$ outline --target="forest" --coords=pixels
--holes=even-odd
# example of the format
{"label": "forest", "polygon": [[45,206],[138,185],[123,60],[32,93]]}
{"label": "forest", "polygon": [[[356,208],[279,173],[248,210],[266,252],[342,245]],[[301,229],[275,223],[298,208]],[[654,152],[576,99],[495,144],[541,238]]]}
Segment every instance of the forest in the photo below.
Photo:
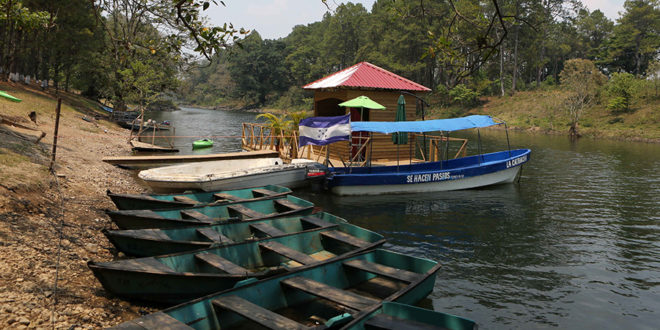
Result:
{"label": "forest", "polygon": [[[227,25],[215,27],[209,25],[203,13],[210,5],[224,5],[217,1],[125,0],[98,1],[82,0],[0,0],[0,75],[6,79],[47,83],[49,88],[80,91],[84,95],[123,108],[127,104],[141,106],[163,99],[207,107],[267,107],[283,109],[311,109],[311,94],[302,90],[302,85],[362,61],[367,61],[431,88],[430,101],[437,107],[469,107],[479,104],[481,97],[513,95],[521,91],[568,87],[578,112],[592,101],[603,102],[612,110],[625,111],[633,103],[645,98],[658,98],[660,66],[660,3],[656,0],[627,0],[619,19],[612,21],[599,10],[590,11],[578,0],[477,0],[411,1],[377,0],[371,9],[348,2],[325,14],[321,21],[295,27],[288,36],[274,40],[260,38],[259,32]],[[319,0],[321,10],[325,1]]]}

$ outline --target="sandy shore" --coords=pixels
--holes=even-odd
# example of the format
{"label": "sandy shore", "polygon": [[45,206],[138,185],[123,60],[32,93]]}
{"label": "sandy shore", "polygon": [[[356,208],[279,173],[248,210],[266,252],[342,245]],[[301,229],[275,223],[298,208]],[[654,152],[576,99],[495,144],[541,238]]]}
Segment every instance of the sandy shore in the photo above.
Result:
{"label": "sandy shore", "polygon": [[[0,125],[0,328],[58,328],[76,329],[109,327],[154,310],[153,306],[139,305],[120,300],[105,292],[86,264],[89,260],[110,261],[118,254],[100,230],[115,228],[103,210],[115,207],[106,195],[106,188],[118,192],[140,192],[146,190],[137,182],[132,172],[116,168],[101,161],[103,156],[130,155],[130,147],[127,143],[128,131],[102,120],[89,122],[81,118],[86,115],[84,109],[63,111],[57,149],[56,176],[48,172],[54,125],[55,96],[37,91],[28,91],[19,86],[2,85],[0,89],[12,91],[26,102],[39,103],[35,105],[1,103],[0,115],[34,127],[48,134],[38,145],[34,145],[34,132],[17,129],[6,125]],[[19,105],[38,108],[37,125],[28,120]]]}

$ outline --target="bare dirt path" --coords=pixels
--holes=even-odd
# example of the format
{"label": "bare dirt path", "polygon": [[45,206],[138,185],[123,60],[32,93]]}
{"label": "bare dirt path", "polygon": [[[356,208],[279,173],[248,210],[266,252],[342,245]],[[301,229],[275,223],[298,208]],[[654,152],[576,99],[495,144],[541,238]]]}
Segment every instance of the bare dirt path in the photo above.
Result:
{"label": "bare dirt path", "polygon": [[[121,192],[139,192],[144,191],[130,171],[118,169],[101,161],[102,157],[131,154],[127,140],[128,132],[103,120],[88,122],[81,117],[92,118],[83,105],[76,103],[76,95],[67,95],[60,124],[55,175],[48,171],[54,124],[56,96],[20,86],[1,83],[0,88],[24,99],[23,103],[10,103],[0,100],[0,115],[46,132],[47,136],[35,145],[35,133],[0,124],[0,328],[95,328],[112,326],[136,317],[141,313],[154,310],[153,306],[142,306],[123,301],[106,293],[86,265],[88,260],[105,261],[112,260],[116,252],[100,231],[105,228],[114,228],[103,210],[115,207],[106,196],[106,189]],[[28,118],[29,109],[37,112],[37,124],[32,123]]]}

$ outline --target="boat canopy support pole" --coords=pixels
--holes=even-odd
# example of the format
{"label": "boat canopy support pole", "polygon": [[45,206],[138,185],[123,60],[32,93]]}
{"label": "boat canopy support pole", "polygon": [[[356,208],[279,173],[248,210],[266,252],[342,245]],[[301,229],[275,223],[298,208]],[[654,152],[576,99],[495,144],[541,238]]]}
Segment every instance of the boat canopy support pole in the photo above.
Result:
{"label": "boat canopy support pole", "polygon": [[450,133],[448,130],[447,134],[445,146],[445,160],[449,161],[449,147],[450,137]]}
{"label": "boat canopy support pole", "polygon": [[480,132],[480,131],[481,130],[477,129],[478,135],[478,149],[480,165],[483,161],[482,143],[481,141]]}
{"label": "boat canopy support pole", "polygon": [[509,137],[507,124],[505,122],[504,124],[505,130],[507,141],[508,150],[509,154],[509,157],[511,157],[511,150]]}

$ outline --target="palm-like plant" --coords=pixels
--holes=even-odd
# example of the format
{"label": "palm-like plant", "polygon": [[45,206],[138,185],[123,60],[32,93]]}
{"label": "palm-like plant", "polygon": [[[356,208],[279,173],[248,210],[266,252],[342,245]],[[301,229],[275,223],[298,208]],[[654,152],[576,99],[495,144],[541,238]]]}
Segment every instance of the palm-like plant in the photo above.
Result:
{"label": "palm-like plant", "polygon": [[262,118],[266,119],[268,127],[271,129],[271,134],[275,140],[276,150],[279,150],[280,141],[281,137],[287,130],[292,124],[291,120],[287,119],[287,114],[285,113],[279,115],[279,116],[272,113],[265,113],[257,115],[256,119]]}
{"label": "palm-like plant", "polygon": [[[286,134],[293,136],[295,133],[299,128],[299,124],[301,120],[307,117],[308,117],[308,115],[306,111],[298,111],[290,114],[288,115],[291,117],[289,131],[292,134]],[[292,143],[291,147],[292,153],[292,158],[297,158],[298,152],[298,147],[297,143]]]}

